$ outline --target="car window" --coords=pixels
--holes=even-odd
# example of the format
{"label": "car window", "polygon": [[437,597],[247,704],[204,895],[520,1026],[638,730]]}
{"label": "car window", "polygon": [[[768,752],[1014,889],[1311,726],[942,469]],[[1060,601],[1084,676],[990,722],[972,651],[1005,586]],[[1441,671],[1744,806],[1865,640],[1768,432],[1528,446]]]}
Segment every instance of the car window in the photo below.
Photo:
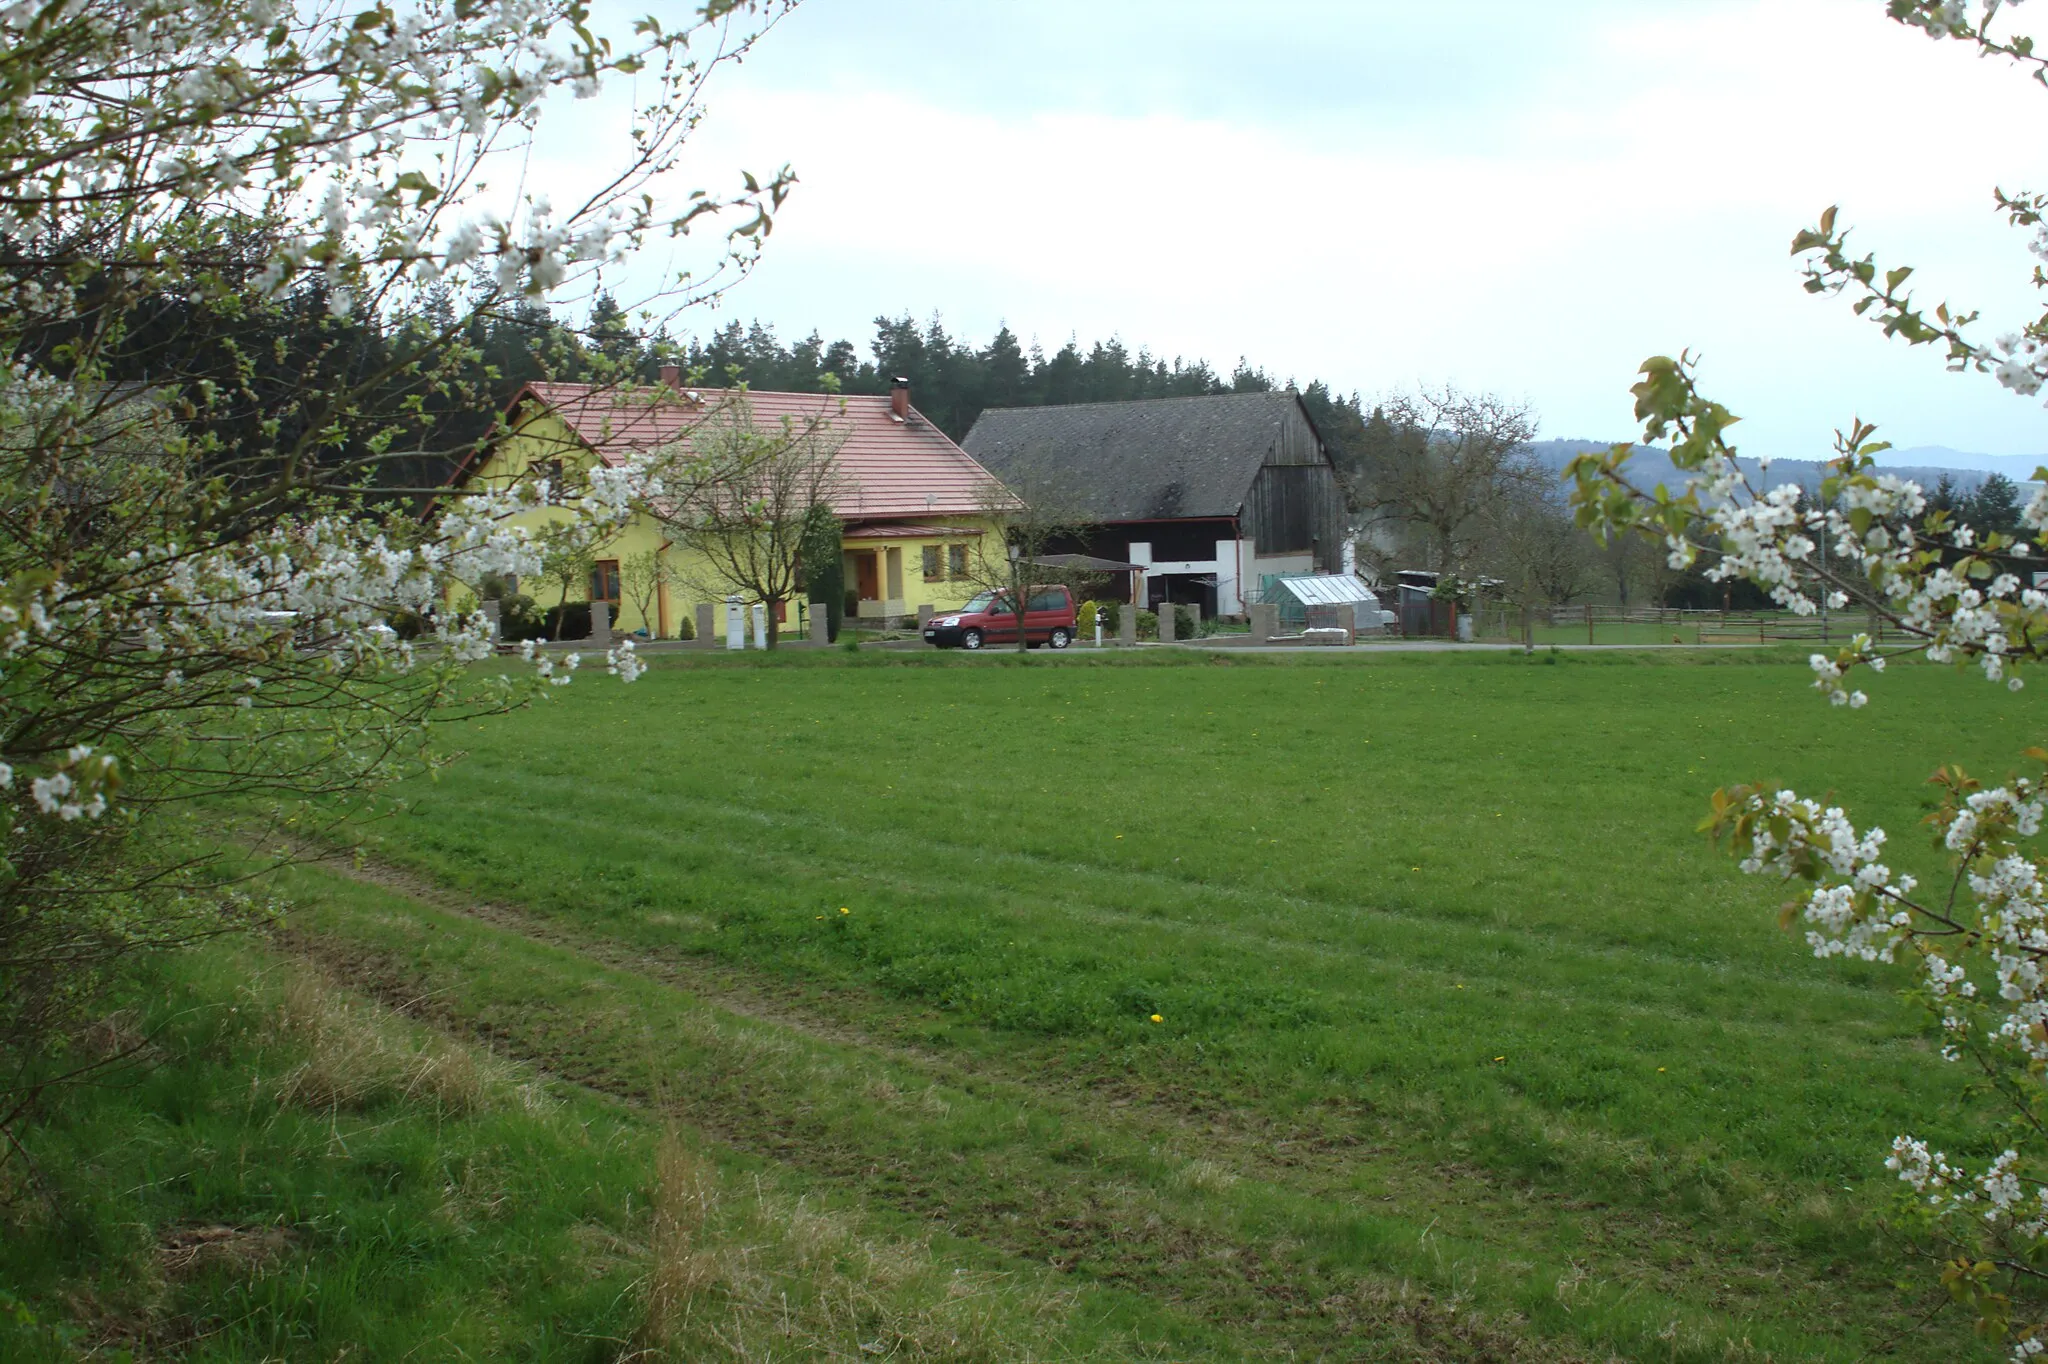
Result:
{"label": "car window", "polygon": [[994,599],[994,593],[985,591],[976,595],[961,608],[962,613],[984,612],[989,609],[991,603]]}
{"label": "car window", "polygon": [[1058,611],[1066,608],[1068,601],[1067,593],[1063,587],[1035,593],[1030,599],[1028,611]]}

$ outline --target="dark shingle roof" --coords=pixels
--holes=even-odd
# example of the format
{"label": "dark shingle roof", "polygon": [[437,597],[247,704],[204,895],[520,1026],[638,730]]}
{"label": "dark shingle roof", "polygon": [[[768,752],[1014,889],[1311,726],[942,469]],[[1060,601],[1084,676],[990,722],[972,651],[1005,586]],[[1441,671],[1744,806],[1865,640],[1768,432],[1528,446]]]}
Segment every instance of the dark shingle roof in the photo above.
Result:
{"label": "dark shingle roof", "polygon": [[984,411],[962,443],[968,453],[1023,497],[1050,495],[1098,521],[1126,521],[1235,516],[1299,400],[1293,392],[1266,392]]}

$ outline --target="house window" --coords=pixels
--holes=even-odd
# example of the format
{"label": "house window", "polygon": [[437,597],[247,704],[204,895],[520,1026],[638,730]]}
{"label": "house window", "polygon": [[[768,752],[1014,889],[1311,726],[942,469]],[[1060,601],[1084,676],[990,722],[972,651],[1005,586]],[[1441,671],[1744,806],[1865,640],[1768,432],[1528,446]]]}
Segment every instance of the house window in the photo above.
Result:
{"label": "house window", "polygon": [[923,577],[926,582],[936,582],[942,579],[941,547],[936,545],[927,545],[922,548]]}
{"label": "house window", "polygon": [[565,485],[564,474],[564,462],[560,459],[549,459],[536,462],[533,467],[540,477],[546,479],[553,493],[560,494]]}
{"label": "house window", "polygon": [[964,544],[954,544],[946,547],[949,576],[954,580],[962,580],[968,576],[968,546]]}
{"label": "house window", "polygon": [[617,560],[608,559],[596,561],[591,570],[589,595],[592,602],[603,601],[616,607],[621,599],[620,584],[620,566]]}

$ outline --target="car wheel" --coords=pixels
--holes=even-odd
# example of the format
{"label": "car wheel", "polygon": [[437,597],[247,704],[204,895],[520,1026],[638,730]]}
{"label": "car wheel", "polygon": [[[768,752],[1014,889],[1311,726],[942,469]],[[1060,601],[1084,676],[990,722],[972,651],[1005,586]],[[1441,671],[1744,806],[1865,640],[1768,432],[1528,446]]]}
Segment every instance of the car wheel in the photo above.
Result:
{"label": "car wheel", "polygon": [[983,631],[971,628],[963,632],[961,639],[961,646],[970,650],[978,650],[982,648],[984,641]]}
{"label": "car wheel", "polygon": [[1067,648],[1071,642],[1071,632],[1064,628],[1055,628],[1051,633],[1048,641],[1051,647],[1057,650]]}

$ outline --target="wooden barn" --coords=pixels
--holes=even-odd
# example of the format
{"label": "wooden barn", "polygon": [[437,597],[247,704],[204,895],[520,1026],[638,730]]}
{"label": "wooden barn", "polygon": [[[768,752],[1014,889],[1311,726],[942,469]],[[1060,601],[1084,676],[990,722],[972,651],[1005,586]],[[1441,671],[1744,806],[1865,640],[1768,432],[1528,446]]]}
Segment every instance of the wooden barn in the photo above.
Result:
{"label": "wooden barn", "polygon": [[1055,548],[1135,565],[1133,594],[1148,608],[1162,601],[1199,605],[1210,615],[1237,615],[1281,576],[1341,572],[1347,523],[1344,499],[1328,449],[1296,392],[1266,392],[984,411],[962,444],[969,454],[1020,496],[1071,511],[1090,527]]}

